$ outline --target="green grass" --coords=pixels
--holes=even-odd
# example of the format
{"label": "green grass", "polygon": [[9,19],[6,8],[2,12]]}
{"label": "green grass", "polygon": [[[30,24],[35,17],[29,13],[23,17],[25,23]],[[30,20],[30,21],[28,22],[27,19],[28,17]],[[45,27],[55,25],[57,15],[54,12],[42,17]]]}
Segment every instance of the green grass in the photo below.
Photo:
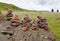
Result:
{"label": "green grass", "polygon": [[18,7],[12,4],[8,4],[6,3],[0,2],[0,11],[4,11],[8,9],[6,8],[9,8],[13,10],[14,11],[22,12],[22,11],[26,12],[24,11],[33,12],[38,12],[35,10],[29,10],[21,8]]}
{"label": "green grass", "polygon": [[7,10],[5,9],[9,8],[15,11],[26,11],[28,10],[22,9],[14,5],[5,3],[0,2],[0,10]]}
{"label": "green grass", "polygon": [[34,11],[28,11],[24,9],[19,8],[13,5],[9,4],[1,3],[0,1],[0,9],[2,12],[4,16],[5,16],[7,12],[6,11],[5,12],[6,8],[11,8],[13,11],[14,16],[16,14],[18,14],[20,19],[24,19],[23,18],[27,13],[29,15],[32,20],[36,20],[36,18],[38,15],[44,18],[46,18],[50,29],[54,34],[56,38],[56,40],[60,40],[60,13],[52,12],[54,13],[50,12],[41,12],[43,11],[39,12],[34,12],[36,11],[32,12]]}
{"label": "green grass", "polygon": [[[59,40],[60,39],[60,13],[56,13],[56,12],[52,13],[52,12],[17,12],[17,11],[14,11],[13,14],[18,14],[20,19],[23,19],[24,16],[27,14],[29,15],[32,20],[36,20],[36,18],[37,16],[40,16],[47,19],[48,24],[51,31],[53,32],[56,38],[56,40]],[[3,12],[4,15],[7,13],[5,11]],[[4,14],[5,13],[5,14]]]}

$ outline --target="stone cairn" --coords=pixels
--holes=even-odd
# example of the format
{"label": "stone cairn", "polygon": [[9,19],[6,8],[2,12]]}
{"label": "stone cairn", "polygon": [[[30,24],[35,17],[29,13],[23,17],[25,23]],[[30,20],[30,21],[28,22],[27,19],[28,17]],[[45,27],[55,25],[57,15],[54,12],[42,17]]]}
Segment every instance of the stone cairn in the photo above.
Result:
{"label": "stone cairn", "polygon": [[25,17],[22,19],[24,20],[20,20],[18,15],[15,15],[13,18],[12,10],[8,9],[8,12],[6,16],[7,18],[6,22],[2,22],[0,25],[0,41],[56,41],[55,38],[54,33],[53,35],[53,31],[52,33],[48,27],[48,24],[46,20],[46,19],[43,18],[39,16],[37,16],[37,19],[33,21],[32,20],[26,13]]}

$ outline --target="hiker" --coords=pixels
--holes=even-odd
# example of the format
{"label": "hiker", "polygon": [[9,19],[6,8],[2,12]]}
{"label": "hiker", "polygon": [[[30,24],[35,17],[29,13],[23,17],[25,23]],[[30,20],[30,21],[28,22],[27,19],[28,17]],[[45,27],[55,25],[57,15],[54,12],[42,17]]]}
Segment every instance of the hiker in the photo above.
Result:
{"label": "hiker", "polygon": [[51,9],[51,12],[54,12],[54,9]]}
{"label": "hiker", "polygon": [[30,23],[32,21],[27,14],[26,16],[25,16],[23,21],[26,23]]}
{"label": "hiker", "polygon": [[13,16],[12,11],[13,10],[9,9],[7,11],[7,15],[6,16],[8,21],[10,21],[11,20]]}
{"label": "hiker", "polygon": [[59,12],[59,10],[56,11]]}
{"label": "hiker", "polygon": [[12,26],[18,26],[20,24],[20,20],[18,16],[19,15],[15,15],[15,17],[10,20]]}

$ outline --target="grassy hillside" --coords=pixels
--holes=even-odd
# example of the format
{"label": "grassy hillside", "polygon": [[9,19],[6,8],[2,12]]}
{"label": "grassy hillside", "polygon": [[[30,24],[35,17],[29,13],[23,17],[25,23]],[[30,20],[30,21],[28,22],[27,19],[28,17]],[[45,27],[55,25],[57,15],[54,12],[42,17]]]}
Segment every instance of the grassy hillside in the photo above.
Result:
{"label": "grassy hillside", "polygon": [[[36,20],[36,18],[38,15],[44,18],[46,18],[50,29],[54,34],[57,40],[60,40],[60,13],[52,12],[19,12],[16,11],[12,13],[15,14],[17,13],[18,14],[20,19],[24,19],[23,18],[27,13],[29,15],[32,20]],[[6,14],[5,10],[4,13],[2,10],[3,14],[5,13]]]}
{"label": "grassy hillside", "polygon": [[[50,30],[53,32],[54,32],[55,35],[57,40],[60,40],[60,13],[52,12],[37,12],[33,11],[31,12],[27,12],[27,10],[21,9],[13,5],[9,4],[0,3],[0,11],[1,9],[4,16],[6,13],[7,12],[2,10],[5,10],[7,8],[11,8],[12,10],[16,10],[12,13],[14,14],[18,14],[20,19],[21,19],[26,15],[24,14],[28,14],[30,17],[30,19],[31,17],[34,21],[38,15],[44,18],[46,18],[49,25]],[[19,12],[21,11],[26,11],[24,12]],[[18,13],[17,10],[20,10]]]}
{"label": "grassy hillside", "polygon": [[0,11],[3,10],[7,10],[5,9],[10,8],[15,11],[26,11],[31,12],[29,11],[34,12],[38,12],[34,10],[29,10],[20,8],[14,5],[5,3],[0,2]]}
{"label": "grassy hillside", "polygon": [[0,10],[6,10],[7,8],[11,8],[12,10],[16,10],[25,11],[25,9],[22,9],[15,6],[11,4],[8,4],[0,2]]}
{"label": "grassy hillside", "polygon": [[[60,13],[58,13],[52,12],[54,13],[50,12],[18,12],[19,18],[21,19],[26,15],[24,14],[28,14],[32,20],[36,20],[36,18],[38,15],[42,17],[47,19],[48,24],[51,31],[54,33],[57,40],[60,40]],[[16,13],[17,13],[17,12],[16,11]]]}

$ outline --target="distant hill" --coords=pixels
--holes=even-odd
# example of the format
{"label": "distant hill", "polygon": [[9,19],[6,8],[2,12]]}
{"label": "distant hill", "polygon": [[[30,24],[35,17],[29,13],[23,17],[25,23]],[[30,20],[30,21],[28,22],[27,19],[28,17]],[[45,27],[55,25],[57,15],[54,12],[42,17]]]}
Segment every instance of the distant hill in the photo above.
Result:
{"label": "distant hill", "polygon": [[[0,2],[0,10],[6,10],[7,8],[11,8],[12,10],[19,11],[17,10],[22,11],[28,11],[31,12],[29,11],[34,12],[41,12],[41,11],[31,10],[23,9],[16,6],[12,4],[8,4],[6,3]],[[49,12],[47,11],[42,11],[44,12]]]}
{"label": "distant hill", "polygon": [[16,10],[25,11],[25,9],[22,9],[18,7],[11,4],[4,3],[0,2],[0,10],[6,10],[7,8],[11,8],[12,10]]}

